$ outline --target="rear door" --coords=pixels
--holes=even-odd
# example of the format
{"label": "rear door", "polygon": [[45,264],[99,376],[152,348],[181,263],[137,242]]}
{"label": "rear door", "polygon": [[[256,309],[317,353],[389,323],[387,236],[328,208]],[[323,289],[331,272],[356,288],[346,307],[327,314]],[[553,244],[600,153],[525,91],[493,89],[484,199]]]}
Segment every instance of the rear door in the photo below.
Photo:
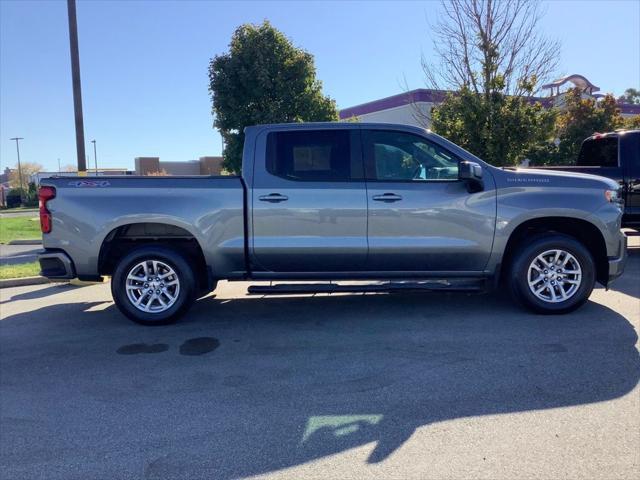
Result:
{"label": "rear door", "polygon": [[371,129],[362,131],[369,204],[368,227],[369,254],[368,269],[381,271],[478,272],[484,269],[491,253],[495,223],[495,191],[489,172],[485,173],[485,191],[470,193],[464,182],[458,180],[458,158],[442,146],[422,136],[401,131]]}
{"label": "rear door", "polygon": [[367,254],[367,202],[359,130],[354,128],[332,128],[319,130],[306,130],[298,129],[264,132],[257,139],[256,152],[264,152],[264,158],[258,153],[255,160],[252,194],[252,228],[253,258],[259,269],[275,272],[325,272],[359,270],[364,268]]}

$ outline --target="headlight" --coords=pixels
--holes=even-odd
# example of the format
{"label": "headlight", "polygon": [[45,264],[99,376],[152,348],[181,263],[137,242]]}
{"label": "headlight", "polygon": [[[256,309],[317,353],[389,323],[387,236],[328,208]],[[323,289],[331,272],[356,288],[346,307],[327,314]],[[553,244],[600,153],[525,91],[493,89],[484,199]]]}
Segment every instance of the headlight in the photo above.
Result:
{"label": "headlight", "polygon": [[619,190],[605,190],[604,193],[606,200],[611,203],[615,203],[619,205],[623,205],[623,200]]}

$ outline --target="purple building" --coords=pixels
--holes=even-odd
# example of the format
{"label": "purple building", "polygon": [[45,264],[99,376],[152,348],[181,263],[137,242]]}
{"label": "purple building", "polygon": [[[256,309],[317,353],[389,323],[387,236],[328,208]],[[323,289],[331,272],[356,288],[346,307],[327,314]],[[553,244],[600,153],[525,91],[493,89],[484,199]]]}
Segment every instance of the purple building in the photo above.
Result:
{"label": "purple building", "polygon": [[[418,89],[347,108],[340,111],[340,118],[344,120],[355,117],[360,121],[369,122],[406,124],[429,128],[431,124],[431,109],[443,101],[449,91],[445,90],[423,89]],[[581,89],[585,98],[600,98],[605,96],[599,93],[600,89],[582,75],[574,74],[562,78],[542,86],[542,90],[547,90],[549,94],[538,97],[530,97],[532,102],[538,101],[547,108],[555,106],[561,109],[564,103],[564,95],[569,88],[577,88]],[[618,103],[622,117],[629,117],[640,115],[640,105]]]}

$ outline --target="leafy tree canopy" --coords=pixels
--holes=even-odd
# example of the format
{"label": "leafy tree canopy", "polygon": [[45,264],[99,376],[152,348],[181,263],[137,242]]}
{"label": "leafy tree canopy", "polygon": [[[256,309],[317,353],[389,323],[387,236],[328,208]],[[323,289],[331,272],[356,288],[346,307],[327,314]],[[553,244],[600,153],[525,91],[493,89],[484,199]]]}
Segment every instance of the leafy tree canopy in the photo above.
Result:
{"label": "leafy tree canopy", "polygon": [[544,145],[540,145],[527,156],[534,165],[573,165],[577,159],[582,142],[588,137],[597,132],[603,133],[613,131],[626,126],[624,120],[620,115],[619,109],[615,98],[609,94],[598,101],[592,98],[584,98],[579,88],[569,89],[564,95],[562,106],[557,116],[552,135],[555,141]]}
{"label": "leafy tree canopy", "polygon": [[517,0],[500,2],[491,0],[442,0],[443,17],[434,28],[436,40],[434,45],[437,61],[435,66],[422,59],[428,85],[437,88],[444,87],[454,91],[443,103],[432,110],[430,119],[433,130],[495,165],[514,165],[523,159],[527,153],[551,140],[555,113],[530,100],[539,83],[551,74],[557,64],[559,44],[541,35],[539,25],[542,13],[536,0]]}
{"label": "leafy tree canopy", "polygon": [[640,129],[640,115],[635,115],[635,116],[624,119],[624,128],[629,129]]}
{"label": "leafy tree canopy", "polygon": [[213,57],[209,66],[210,91],[215,119],[214,126],[220,129],[225,144],[224,155],[224,169],[236,173],[240,171],[244,138],[244,127],[252,125],[266,123],[315,121],[331,121],[339,119],[334,100],[323,95],[321,82],[316,78],[316,72],[312,55],[302,49],[296,48],[284,34],[265,21],[260,25],[245,24],[236,29],[230,43],[229,52]]}
{"label": "leafy tree canopy", "polygon": [[494,165],[501,166],[515,165],[525,158],[526,154],[539,145],[548,143],[551,139],[556,111],[544,109],[539,103],[530,103],[526,97],[509,96],[495,92],[488,97],[476,93],[467,88],[463,88],[457,93],[449,95],[443,103],[432,110],[432,130],[458,144],[472,153]]}
{"label": "leafy tree canopy", "polygon": [[623,127],[623,121],[615,98],[611,95],[607,95],[597,102],[592,98],[583,98],[579,89],[575,88],[565,92],[563,109],[557,120],[556,129],[556,136],[560,141],[557,162],[565,164],[570,164],[576,161],[583,140],[596,132],[608,132]]}
{"label": "leafy tree canopy", "polygon": [[640,90],[633,88],[629,88],[625,90],[625,94],[621,96],[617,99],[623,103],[636,104],[640,104]]}

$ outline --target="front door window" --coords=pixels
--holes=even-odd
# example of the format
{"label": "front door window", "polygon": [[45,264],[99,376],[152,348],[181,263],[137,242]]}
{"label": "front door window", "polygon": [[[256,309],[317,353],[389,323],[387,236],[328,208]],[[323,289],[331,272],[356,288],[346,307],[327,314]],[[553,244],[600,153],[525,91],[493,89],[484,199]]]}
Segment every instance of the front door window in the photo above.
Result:
{"label": "front door window", "polygon": [[368,178],[373,180],[410,182],[415,181],[456,181],[458,177],[458,160],[450,153],[441,147],[418,136],[401,132],[387,131],[369,131],[367,135],[370,161],[368,165]]}

